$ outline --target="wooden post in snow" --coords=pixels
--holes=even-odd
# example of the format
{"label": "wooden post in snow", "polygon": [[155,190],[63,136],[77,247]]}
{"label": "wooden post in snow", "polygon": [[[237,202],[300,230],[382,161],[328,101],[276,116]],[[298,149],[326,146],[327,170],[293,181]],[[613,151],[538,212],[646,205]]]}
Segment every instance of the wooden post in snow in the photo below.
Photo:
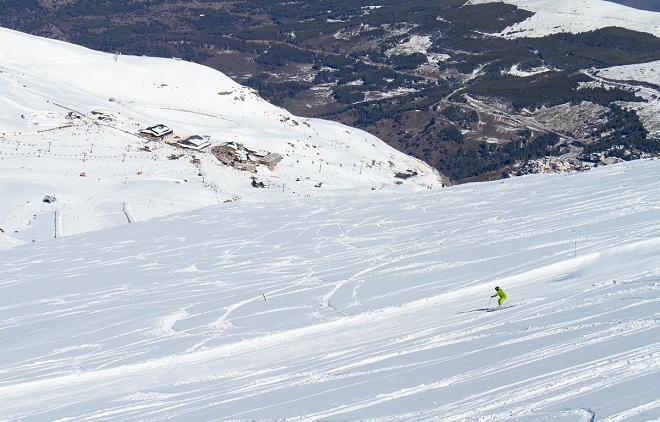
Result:
{"label": "wooden post in snow", "polygon": [[55,213],[55,230],[54,237],[57,238],[62,238],[63,236],[62,212],[61,210],[60,210],[56,210]]}
{"label": "wooden post in snow", "polygon": [[132,212],[132,208],[130,203],[126,202],[123,202],[123,211],[126,217],[129,224],[135,222],[136,220]]}

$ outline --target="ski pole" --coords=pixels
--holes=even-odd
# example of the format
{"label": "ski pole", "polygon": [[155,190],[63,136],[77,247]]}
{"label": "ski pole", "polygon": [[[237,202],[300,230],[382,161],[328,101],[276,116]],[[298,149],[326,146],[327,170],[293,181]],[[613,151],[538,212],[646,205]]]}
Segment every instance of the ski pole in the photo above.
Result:
{"label": "ski pole", "polygon": [[489,299],[488,308],[490,308],[490,305],[492,301],[492,297]]}

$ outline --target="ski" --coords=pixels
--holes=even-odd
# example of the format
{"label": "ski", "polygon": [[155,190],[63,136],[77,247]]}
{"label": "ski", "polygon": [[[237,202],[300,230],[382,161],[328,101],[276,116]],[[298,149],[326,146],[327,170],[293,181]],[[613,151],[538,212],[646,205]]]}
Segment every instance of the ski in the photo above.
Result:
{"label": "ski", "polygon": [[507,305],[505,306],[504,306],[493,308],[486,310],[486,312],[493,312],[509,308],[514,307],[514,305]]}

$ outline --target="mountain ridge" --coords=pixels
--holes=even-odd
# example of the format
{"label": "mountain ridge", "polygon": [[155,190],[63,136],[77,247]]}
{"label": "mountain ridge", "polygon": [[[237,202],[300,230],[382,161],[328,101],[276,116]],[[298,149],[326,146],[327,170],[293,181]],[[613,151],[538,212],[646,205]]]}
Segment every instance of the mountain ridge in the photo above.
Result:
{"label": "mountain ridge", "polygon": [[[367,133],[332,122],[297,117],[264,101],[253,90],[241,86],[216,70],[180,60],[139,57],[101,53],[58,41],[47,40],[0,28],[1,47],[0,88],[2,105],[0,145],[0,176],[3,186],[2,227],[6,234],[28,242],[53,237],[53,211],[61,212],[66,233],[71,234],[126,223],[132,219],[121,209],[131,205],[133,215],[140,219],[227,201],[284,199],[294,196],[314,197],[326,194],[340,194],[345,190],[422,189],[444,185],[440,174],[421,161],[404,155]],[[211,151],[211,147],[229,143],[253,154],[279,154],[281,161],[272,169],[254,163],[257,159],[246,154],[243,167],[253,171],[239,171],[223,163]],[[165,124],[175,131],[169,138],[181,141],[193,135],[210,145],[202,151],[181,148],[173,142],[151,141],[140,136],[141,131],[155,124]],[[46,194],[55,195],[57,202],[50,204],[41,202]]]}
{"label": "mountain ridge", "polygon": [[660,13],[636,9],[614,2],[599,0],[559,0],[555,1],[541,0],[469,0],[465,5],[474,5],[500,2],[513,5],[520,8],[535,13],[531,17],[524,21],[504,29],[499,35],[512,38],[537,37],[565,32],[575,33],[586,32],[610,26],[615,26],[639,32],[646,32],[656,37],[660,36]]}
{"label": "mountain ridge", "polygon": [[[216,67],[235,80],[258,90],[261,96],[298,115],[330,119],[366,130],[399,150],[423,160],[457,183],[506,177],[533,170],[541,160],[555,160],[564,168],[579,168],[658,153],[658,118],[652,113],[660,93],[638,93],[639,84],[593,78],[591,70],[660,61],[660,39],[644,32],[639,25],[620,24],[634,30],[614,27],[625,15],[657,16],[612,3],[582,0],[576,4],[569,2],[516,1],[520,6],[499,2],[465,6],[466,0],[417,0],[404,4],[388,0],[376,6],[364,0],[351,3],[306,2],[299,6],[265,0],[227,1],[193,5],[179,1],[117,4],[94,0],[76,0],[47,11],[36,4],[24,3],[5,8],[0,24],[51,37],[60,37],[104,51],[182,58]],[[509,38],[497,35],[508,28],[539,23],[539,37]],[[637,134],[626,141],[623,152],[611,149],[616,140],[600,136],[614,128],[620,133],[629,132]],[[478,99],[485,107],[473,108],[467,97]],[[572,109],[571,125],[565,125],[566,108]],[[583,119],[583,102],[587,102],[589,119]],[[599,17],[578,19],[574,14],[595,15]],[[500,125],[501,110],[505,108],[507,119]],[[543,110],[558,106],[563,108],[555,113]],[[537,5],[527,10],[522,5]]]}
{"label": "mountain ridge", "polygon": [[642,10],[646,10],[651,11],[660,12],[660,5],[653,0],[607,0],[609,1]]}

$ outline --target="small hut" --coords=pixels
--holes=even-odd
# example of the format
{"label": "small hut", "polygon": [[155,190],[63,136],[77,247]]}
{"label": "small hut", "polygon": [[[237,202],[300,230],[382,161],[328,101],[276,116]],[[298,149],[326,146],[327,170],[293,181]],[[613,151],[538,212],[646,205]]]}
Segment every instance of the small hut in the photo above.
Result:
{"label": "small hut", "polygon": [[202,137],[198,135],[194,135],[179,141],[175,145],[179,147],[193,150],[200,151],[212,145]]}
{"label": "small hut", "polygon": [[151,141],[162,141],[172,136],[173,134],[173,130],[163,124],[159,124],[154,126],[146,128],[147,129],[140,130],[139,135],[140,136],[147,139]]}

